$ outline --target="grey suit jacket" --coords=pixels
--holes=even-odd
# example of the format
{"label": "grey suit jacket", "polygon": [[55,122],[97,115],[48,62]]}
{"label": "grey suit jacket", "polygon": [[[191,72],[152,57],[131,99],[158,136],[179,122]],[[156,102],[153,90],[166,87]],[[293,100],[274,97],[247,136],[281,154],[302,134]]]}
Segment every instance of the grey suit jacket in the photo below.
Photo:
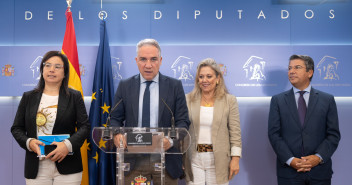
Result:
{"label": "grey suit jacket", "polygon": [[277,156],[277,176],[285,178],[298,178],[306,174],[296,172],[296,170],[286,164],[286,162],[289,158],[294,157],[300,158],[300,157],[309,155],[320,154],[324,161],[324,164],[321,164],[315,167],[309,172],[307,172],[311,178],[320,180],[327,179],[331,179],[333,172],[331,158],[337,147],[340,139],[339,124],[336,104],[333,96],[318,90],[312,88],[310,94],[307,111],[303,127],[300,124],[297,107],[293,91],[293,89],[274,96],[273,96],[271,101],[268,125],[268,135],[272,146]]}
{"label": "grey suit jacket", "polygon": [[[214,105],[214,109],[212,126],[211,131],[212,131],[211,140],[212,140],[215,163],[216,179],[218,184],[220,184],[228,182],[229,172],[229,165],[231,158],[231,150],[237,149],[237,150],[242,148],[240,122],[240,120],[237,101],[235,96],[229,94],[225,94],[222,98],[215,100]],[[191,135],[192,139],[192,143],[190,148],[186,154],[184,159],[185,163],[186,181],[193,181],[193,176],[191,168],[192,155],[197,152],[196,148],[198,143],[200,123],[200,114],[201,96],[198,97],[193,101],[190,100],[190,94],[186,94],[186,98],[190,116],[191,123],[189,131]]]}
{"label": "grey suit jacket", "polygon": [[[183,88],[181,81],[165,76],[159,73],[159,118],[158,127],[171,127],[171,118],[172,116],[170,112],[161,100],[162,98],[173,112],[175,120],[175,126],[188,129],[190,124],[188,116],[188,111]],[[111,113],[111,125],[121,127],[138,127],[138,115],[140,80],[140,75],[138,74],[127,79],[121,80],[116,93],[115,92],[114,105],[122,99],[121,104],[116,107],[116,110]],[[182,162],[182,155],[166,155],[166,169],[170,176],[174,178],[178,178],[183,175]],[[175,150],[175,148],[173,147],[168,150]],[[133,160],[131,166],[133,170]]]}

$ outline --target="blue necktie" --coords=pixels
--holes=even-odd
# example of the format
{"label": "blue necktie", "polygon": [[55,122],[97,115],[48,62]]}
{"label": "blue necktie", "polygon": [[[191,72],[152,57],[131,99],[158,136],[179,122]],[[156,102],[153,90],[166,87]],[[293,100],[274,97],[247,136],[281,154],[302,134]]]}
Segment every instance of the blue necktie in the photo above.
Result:
{"label": "blue necktie", "polygon": [[304,121],[307,110],[306,103],[303,97],[303,94],[307,91],[299,91],[300,95],[299,99],[298,100],[298,110],[300,121],[302,126],[304,125]]}
{"label": "blue necktie", "polygon": [[154,81],[146,81],[146,86],[143,98],[143,102],[142,117],[142,127],[150,127],[150,92],[149,88],[150,84]]}

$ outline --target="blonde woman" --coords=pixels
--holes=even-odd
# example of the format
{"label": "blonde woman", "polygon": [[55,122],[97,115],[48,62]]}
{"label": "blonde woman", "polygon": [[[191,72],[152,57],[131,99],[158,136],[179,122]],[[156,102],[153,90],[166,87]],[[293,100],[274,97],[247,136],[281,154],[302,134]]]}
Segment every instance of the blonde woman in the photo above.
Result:
{"label": "blonde woman", "polygon": [[239,160],[241,156],[242,149],[240,123],[238,107],[236,97],[228,93],[220,68],[214,59],[208,58],[200,62],[197,68],[197,72],[195,82],[195,86],[192,92],[186,95],[187,102],[191,124],[189,129],[192,137],[192,144],[185,156],[185,167],[186,181],[188,185],[203,184],[211,185],[220,184],[229,184],[229,182],[239,171]]}

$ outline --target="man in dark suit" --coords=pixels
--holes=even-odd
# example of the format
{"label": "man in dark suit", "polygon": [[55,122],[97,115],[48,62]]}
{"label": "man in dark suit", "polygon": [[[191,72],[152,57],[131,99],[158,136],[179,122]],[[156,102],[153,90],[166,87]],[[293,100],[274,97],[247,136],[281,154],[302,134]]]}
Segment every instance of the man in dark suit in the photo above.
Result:
{"label": "man in dark suit", "polygon": [[[165,103],[169,106],[174,115],[175,123],[175,127],[182,127],[188,129],[190,122],[188,116],[188,111],[184,92],[181,81],[162,75],[159,71],[162,60],[160,47],[157,41],[153,39],[144,39],[137,44],[137,56],[135,59],[140,73],[127,79],[120,81],[114,100],[115,104],[121,100],[121,102],[111,114],[111,125],[122,127],[171,127],[171,121],[172,115]],[[148,179],[152,178],[154,184],[160,184],[160,179],[154,172],[154,166],[150,167],[154,156],[136,156],[134,160],[130,160],[132,172],[125,176],[125,183],[130,184],[136,176],[145,175]],[[182,164],[182,155],[165,155],[166,167],[165,184],[173,184],[177,185],[178,181],[177,179],[183,175]],[[165,150],[175,150],[173,146],[173,140],[164,137],[163,144]],[[119,134],[114,137],[116,146],[122,138]],[[148,93],[150,98],[144,96]],[[148,106],[143,106],[148,104]]]}
{"label": "man in dark suit", "polygon": [[311,57],[299,55],[291,55],[288,70],[288,76],[293,88],[287,91],[272,97],[271,101],[268,125],[268,134],[270,142],[277,156],[277,176],[279,185],[330,185],[333,171],[331,157],[337,148],[340,138],[339,125],[336,104],[333,96],[313,88],[310,83],[314,72],[314,62]]}

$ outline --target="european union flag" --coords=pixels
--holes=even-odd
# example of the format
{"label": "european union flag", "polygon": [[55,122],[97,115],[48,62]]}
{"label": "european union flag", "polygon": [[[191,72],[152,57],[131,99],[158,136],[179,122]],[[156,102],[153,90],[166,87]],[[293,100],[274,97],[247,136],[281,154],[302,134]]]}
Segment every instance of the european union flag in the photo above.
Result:
{"label": "european union flag", "polygon": [[[106,28],[106,23],[103,19],[100,24],[100,41],[98,53],[96,62],[93,86],[92,99],[89,115],[89,119],[91,124],[91,128],[105,126],[106,121],[111,109],[113,102],[114,90],[112,72],[111,60],[109,44],[108,40],[108,36]],[[116,156],[112,154],[106,154],[97,147],[91,139],[90,144],[89,161],[89,185],[114,185],[116,176],[115,171]],[[99,143],[99,147],[104,147],[107,142],[102,140]]]}

